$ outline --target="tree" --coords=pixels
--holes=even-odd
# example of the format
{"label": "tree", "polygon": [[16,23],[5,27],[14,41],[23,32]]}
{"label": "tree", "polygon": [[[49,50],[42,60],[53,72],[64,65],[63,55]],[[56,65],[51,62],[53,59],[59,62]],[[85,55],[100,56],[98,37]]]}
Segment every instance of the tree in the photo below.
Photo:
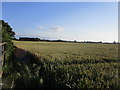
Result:
{"label": "tree", "polygon": [[11,58],[10,57],[12,56],[14,50],[12,40],[14,38],[15,32],[12,31],[12,29],[9,24],[5,22],[2,20],[0,20],[0,38],[1,42],[7,42],[6,47],[6,58],[7,60]]}
{"label": "tree", "polygon": [[12,29],[8,23],[6,23],[2,20],[0,20],[0,24],[2,24],[2,42],[9,42],[14,38],[15,32],[12,31]]}
{"label": "tree", "polygon": [[114,41],[113,43],[115,44],[117,42]]}
{"label": "tree", "polygon": [[74,42],[77,42],[75,39]]}

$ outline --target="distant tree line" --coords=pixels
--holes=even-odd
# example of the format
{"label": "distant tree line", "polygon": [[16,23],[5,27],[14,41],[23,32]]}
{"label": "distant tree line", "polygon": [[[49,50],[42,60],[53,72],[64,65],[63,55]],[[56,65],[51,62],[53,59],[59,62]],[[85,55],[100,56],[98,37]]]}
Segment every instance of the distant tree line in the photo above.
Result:
{"label": "distant tree line", "polygon": [[[55,40],[49,40],[37,38],[25,37],[20,37],[19,39],[15,39],[13,40],[26,41],[41,41],[54,42],[68,42],[81,43],[101,43],[110,44],[106,42],[107,43],[100,41],[96,42],[92,41],[78,41],[74,40],[74,41],[60,40],[61,39]],[[113,41],[113,45],[114,44],[120,43],[118,42]]]}
{"label": "distant tree line", "polygon": [[84,43],[102,43],[102,41],[97,42],[89,41],[84,41]]}
{"label": "distant tree line", "polygon": [[25,37],[21,37],[20,36],[19,41],[40,41],[40,38],[35,38]]}
{"label": "distant tree line", "polygon": [[[61,39],[57,40],[49,40],[37,38],[25,37],[21,37],[17,40],[21,41],[42,41],[55,42],[70,42],[83,43],[103,43],[101,41],[99,42],[95,42],[89,41],[79,42],[75,40],[73,41],[59,40]],[[16,40],[18,39],[14,39]]]}
{"label": "distant tree line", "polygon": [[[62,40],[58,39],[60,40],[49,40],[37,38],[25,37],[21,37],[17,40],[22,41],[43,41],[56,42],[69,42],[71,41],[66,41]],[[18,39],[13,39],[16,40]]]}

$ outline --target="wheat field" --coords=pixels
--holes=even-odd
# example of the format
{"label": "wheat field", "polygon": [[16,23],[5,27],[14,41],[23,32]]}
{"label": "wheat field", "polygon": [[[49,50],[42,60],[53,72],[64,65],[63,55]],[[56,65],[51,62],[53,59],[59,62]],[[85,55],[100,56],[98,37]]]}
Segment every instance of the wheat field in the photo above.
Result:
{"label": "wheat field", "polygon": [[98,43],[100,44],[94,43],[80,43],[60,42],[45,42],[39,41],[41,42],[35,41],[13,41],[15,46],[16,46],[19,48],[21,48],[30,52],[36,55],[42,62],[44,66],[44,69],[41,76],[44,86],[44,87],[48,87],[61,88],[59,87],[68,88],[74,88],[72,89],[78,88],[76,89],[83,88],[119,88],[119,84],[118,69],[118,45],[116,44],[106,44]]}

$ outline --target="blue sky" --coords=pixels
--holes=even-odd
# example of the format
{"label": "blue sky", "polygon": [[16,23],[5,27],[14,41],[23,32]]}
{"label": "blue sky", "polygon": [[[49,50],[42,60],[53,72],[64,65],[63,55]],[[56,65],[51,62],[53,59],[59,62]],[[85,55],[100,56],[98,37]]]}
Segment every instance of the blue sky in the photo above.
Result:
{"label": "blue sky", "polygon": [[2,3],[0,1],[0,14],[1,12],[0,17],[0,21],[2,18]]}
{"label": "blue sky", "polygon": [[87,41],[105,41],[110,42],[117,41],[118,37],[118,3],[116,2],[68,2],[15,2],[3,2],[2,5],[2,18],[11,25],[11,26],[16,33],[16,37],[25,36],[35,37],[39,37],[45,39],[59,39],[68,40]]}

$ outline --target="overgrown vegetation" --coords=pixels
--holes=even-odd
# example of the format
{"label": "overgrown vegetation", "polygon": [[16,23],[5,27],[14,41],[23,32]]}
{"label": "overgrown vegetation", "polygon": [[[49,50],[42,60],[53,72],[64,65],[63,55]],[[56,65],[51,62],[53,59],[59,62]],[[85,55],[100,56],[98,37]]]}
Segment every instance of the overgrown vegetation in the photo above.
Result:
{"label": "overgrown vegetation", "polygon": [[[5,72],[5,76],[4,76],[5,78],[3,82],[4,82],[3,88],[40,88],[42,87],[42,83],[40,81],[40,76],[38,74],[39,72],[37,71],[41,69],[42,62],[41,64],[41,62],[36,64],[36,61],[40,61],[31,54],[29,52],[28,54],[30,57],[31,58],[29,62],[21,62],[17,60],[17,58],[15,59],[13,64],[9,64],[4,67],[5,69],[4,74]],[[36,66],[37,64],[37,68]]]}

